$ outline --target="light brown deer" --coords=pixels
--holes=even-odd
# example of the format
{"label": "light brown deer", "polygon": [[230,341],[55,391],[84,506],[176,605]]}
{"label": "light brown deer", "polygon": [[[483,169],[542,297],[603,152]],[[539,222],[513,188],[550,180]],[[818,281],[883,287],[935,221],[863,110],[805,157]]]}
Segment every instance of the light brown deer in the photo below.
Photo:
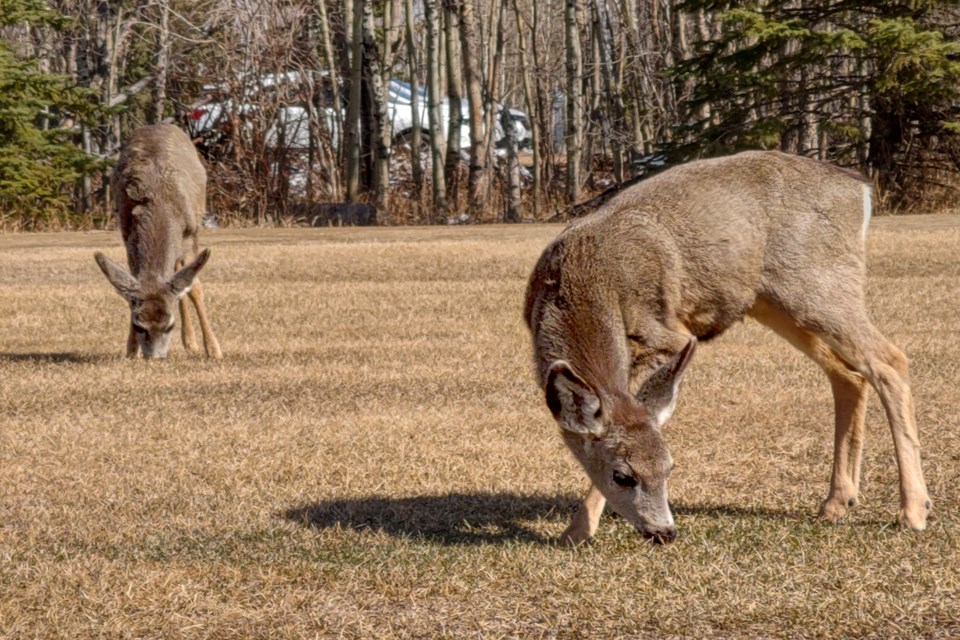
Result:
{"label": "light brown deer", "polygon": [[768,326],[816,362],[828,375],[835,401],[835,451],[830,491],[820,510],[821,517],[835,522],[857,503],[868,382],[879,394],[892,430],[899,470],[901,526],[923,530],[931,507],[923,475],[906,357],[871,324],[864,304],[865,236],[871,212],[871,188],[860,175],[819,162],[776,152],[746,152],[734,156],[694,162],[669,170],[621,192],[596,212],[571,224],[543,253],[529,280],[524,314],[531,331],[538,377],[565,440],[593,484],[562,540],[576,544],[593,537],[605,503],[645,534],[659,540],[672,540],[677,532],[667,500],[667,479],[673,465],[661,431],[676,405],[679,385],[698,341],[713,338],[747,315]]}
{"label": "light brown deer", "polygon": [[153,125],[140,128],[133,132],[122,149],[113,180],[118,220],[126,249],[129,272],[98,251],[94,257],[106,277],[130,306],[131,316],[126,355],[135,358],[139,350],[145,358],[165,358],[168,352],[175,323],[174,309],[178,302],[182,321],[181,338],[187,350],[196,354],[199,349],[184,297],[188,294],[197,311],[207,356],[216,359],[222,358],[221,350],[207,317],[202,286],[196,275],[209,258],[209,248],[198,254],[198,232],[205,209],[206,172],[189,137],[177,127],[170,125]]}

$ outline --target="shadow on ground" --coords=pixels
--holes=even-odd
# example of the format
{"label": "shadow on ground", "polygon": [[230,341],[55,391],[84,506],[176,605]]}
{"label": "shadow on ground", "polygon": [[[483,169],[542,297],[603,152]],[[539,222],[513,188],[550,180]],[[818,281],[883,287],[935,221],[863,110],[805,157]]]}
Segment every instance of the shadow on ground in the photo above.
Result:
{"label": "shadow on ground", "polygon": [[[537,521],[545,520],[566,526],[579,500],[571,496],[523,496],[506,493],[485,493],[471,494],[455,493],[446,495],[403,498],[377,497],[324,501],[289,509],[283,515],[286,519],[318,529],[339,528],[380,531],[399,538],[417,538],[448,545],[495,544],[513,541],[541,544],[555,544],[555,538],[544,536],[530,527]],[[776,520],[812,520],[810,514],[802,511],[751,506],[740,507],[722,504],[704,505],[678,503],[671,506],[677,517],[696,516],[721,519],[756,518]],[[618,517],[608,509],[604,518]]]}
{"label": "shadow on ground", "polygon": [[482,493],[472,494],[454,493],[444,495],[403,498],[373,497],[354,499],[323,501],[291,509],[283,514],[287,519],[319,529],[338,527],[381,531],[396,537],[425,539],[447,545],[494,544],[514,541],[543,544],[554,542],[529,527],[537,520],[567,522],[577,501],[571,496],[523,496],[506,493]]}
{"label": "shadow on ground", "polygon": [[101,354],[90,354],[66,352],[56,352],[48,353],[34,352],[20,353],[0,352],[0,362],[28,362],[65,364],[84,364],[102,362],[110,358]]}

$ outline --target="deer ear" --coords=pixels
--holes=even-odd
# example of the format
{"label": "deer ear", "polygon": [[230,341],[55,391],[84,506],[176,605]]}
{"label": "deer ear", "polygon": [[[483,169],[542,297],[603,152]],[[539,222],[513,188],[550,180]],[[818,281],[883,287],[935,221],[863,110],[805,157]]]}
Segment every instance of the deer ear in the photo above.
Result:
{"label": "deer ear", "polygon": [[662,427],[673,414],[676,404],[680,383],[695,350],[697,342],[696,337],[691,337],[688,343],[669,361],[656,370],[642,385],[636,395],[641,404],[653,415],[658,428]]}
{"label": "deer ear", "polygon": [[189,292],[199,271],[205,264],[209,258],[210,254],[210,249],[204,249],[193,261],[185,266],[175,273],[168,284],[173,293],[179,298]]}
{"label": "deer ear", "polygon": [[107,256],[100,252],[95,252],[94,257],[99,267],[109,281],[115,288],[120,295],[130,303],[139,295],[139,283],[128,271],[108,258]]}
{"label": "deer ear", "polygon": [[562,428],[571,432],[586,436],[602,437],[606,429],[602,419],[600,397],[591,386],[576,374],[567,361],[557,361],[552,364],[548,372],[545,390],[547,403],[554,417]]}

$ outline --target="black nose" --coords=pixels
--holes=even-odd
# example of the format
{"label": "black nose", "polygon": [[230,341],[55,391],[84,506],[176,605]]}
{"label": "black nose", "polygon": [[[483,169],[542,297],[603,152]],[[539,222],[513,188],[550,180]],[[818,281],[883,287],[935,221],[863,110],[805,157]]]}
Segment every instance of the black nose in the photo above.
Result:
{"label": "black nose", "polygon": [[672,542],[676,539],[677,535],[676,527],[662,527],[660,528],[656,528],[644,529],[642,532],[645,538],[649,539],[656,544],[664,544]]}

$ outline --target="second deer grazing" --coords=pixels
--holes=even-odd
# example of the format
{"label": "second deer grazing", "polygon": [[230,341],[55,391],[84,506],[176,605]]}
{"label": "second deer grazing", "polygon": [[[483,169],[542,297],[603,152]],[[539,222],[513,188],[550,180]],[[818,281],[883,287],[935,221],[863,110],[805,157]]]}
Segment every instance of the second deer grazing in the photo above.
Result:
{"label": "second deer grazing", "polygon": [[216,359],[222,358],[221,349],[207,317],[202,286],[197,275],[209,258],[209,248],[198,253],[198,232],[205,208],[206,172],[190,139],[177,127],[169,125],[153,125],[140,128],[133,132],[123,147],[113,180],[118,220],[127,255],[129,272],[98,251],[94,256],[106,277],[130,306],[131,315],[126,354],[134,358],[140,351],[145,358],[165,358],[168,352],[175,323],[175,307],[179,304],[182,325],[181,334],[184,345],[189,352],[200,352],[184,296],[188,296],[197,310],[207,356]]}
{"label": "second deer grazing", "polygon": [[562,539],[577,544],[593,536],[606,503],[647,536],[664,541],[674,539],[677,530],[667,500],[667,480],[673,465],[661,430],[675,408],[679,386],[699,340],[711,339],[747,315],[763,323],[815,361],[829,377],[835,401],[835,452],[829,493],[820,510],[821,517],[835,522],[857,503],[868,383],[879,393],[893,435],[899,472],[901,526],[923,530],[931,507],[923,474],[906,357],[869,322],[864,299],[866,229],[871,213],[871,188],[859,175],[818,162],[777,152],[746,152],[734,156],[694,162],[670,170],[621,192],[596,212],[571,224],[543,253],[529,280],[524,315],[531,331],[538,377],[565,440],[591,480],[590,490]]}

